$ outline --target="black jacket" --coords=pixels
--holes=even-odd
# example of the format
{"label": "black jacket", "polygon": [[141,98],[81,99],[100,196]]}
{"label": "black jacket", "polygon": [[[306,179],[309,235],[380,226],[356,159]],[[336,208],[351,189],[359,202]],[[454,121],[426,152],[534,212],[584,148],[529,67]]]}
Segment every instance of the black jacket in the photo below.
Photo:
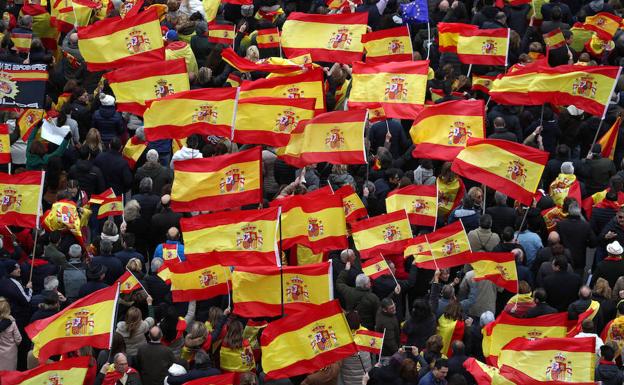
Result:
{"label": "black jacket", "polygon": [[537,305],[530,309],[526,312],[524,318],[533,318],[545,315],[557,313],[558,311],[547,303],[538,303]]}
{"label": "black jacket", "polygon": [[96,128],[100,132],[103,143],[109,143],[114,137],[122,135],[124,128],[123,120],[121,114],[115,110],[115,106],[102,106],[94,112],[92,120],[92,126]]}
{"label": "black jacket", "polygon": [[90,195],[95,194],[99,194],[106,189],[104,177],[99,167],[95,166],[91,160],[85,160],[81,159],[76,161],[74,165],[72,165],[69,171],[69,179],[74,179],[78,181],[80,188]]}
{"label": "black jacket", "polygon": [[565,248],[570,249],[574,269],[579,270],[585,268],[586,250],[587,247],[593,247],[596,242],[595,234],[593,232],[589,223],[577,217],[570,216],[557,224],[556,229],[560,236],[561,242]]}
{"label": "black jacket", "polygon": [[128,191],[132,186],[133,179],[131,171],[127,162],[119,152],[110,150],[100,153],[96,158],[94,164],[102,170],[107,187],[108,186],[112,188],[117,196],[121,195]]}
{"label": "black jacket", "polygon": [[602,381],[602,385],[621,385],[624,380],[624,373],[618,368],[614,362],[608,362],[601,360],[599,364],[595,369],[595,376],[594,381]]}
{"label": "black jacket", "polygon": [[600,262],[593,273],[590,285],[593,288],[598,278],[604,278],[609,282],[609,286],[612,288],[614,287],[615,283],[620,276],[624,275],[624,260],[618,257],[613,258],[609,257]]}
{"label": "black jacket", "polygon": [[559,311],[566,311],[569,305],[577,299],[578,291],[582,284],[580,276],[576,274],[565,271],[559,271],[547,276],[544,280],[544,288],[547,294],[549,303]]}
{"label": "black jacket", "polygon": [[168,369],[174,362],[174,356],[173,352],[170,348],[159,343],[148,342],[139,346],[136,357],[136,370],[139,371],[143,385],[162,385],[165,378],[168,374]]}

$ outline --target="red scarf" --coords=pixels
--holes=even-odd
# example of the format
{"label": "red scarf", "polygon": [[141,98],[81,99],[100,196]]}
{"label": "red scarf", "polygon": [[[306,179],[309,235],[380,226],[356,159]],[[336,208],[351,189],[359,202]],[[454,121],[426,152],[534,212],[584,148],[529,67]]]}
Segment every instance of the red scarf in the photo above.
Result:
{"label": "red scarf", "polygon": [[[109,372],[107,372],[103,380],[102,385],[115,385],[119,379],[120,380],[123,376],[123,374],[115,370]],[[134,369],[129,367],[126,372],[125,374],[137,373],[138,372]]]}

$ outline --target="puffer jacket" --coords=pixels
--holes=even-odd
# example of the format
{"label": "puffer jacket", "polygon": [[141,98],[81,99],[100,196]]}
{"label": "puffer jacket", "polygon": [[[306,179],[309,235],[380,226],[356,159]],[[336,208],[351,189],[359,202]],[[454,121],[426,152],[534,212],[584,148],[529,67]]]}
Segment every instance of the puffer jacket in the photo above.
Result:
{"label": "puffer jacket", "polygon": [[358,353],[344,359],[343,359],[341,367],[341,374],[344,385],[362,385],[362,378],[365,373],[362,368],[363,365],[367,373],[372,367],[371,357],[369,352],[358,352]]}
{"label": "puffer jacket", "polygon": [[612,362],[601,360],[598,365],[595,369],[595,381],[600,381],[604,385],[619,385],[623,383],[624,379],[624,375],[622,371],[618,368],[614,362]]}
{"label": "puffer jacket", "polygon": [[92,161],[88,160],[77,160],[75,164],[69,169],[69,178],[77,180],[80,187],[83,190],[89,195],[101,193],[105,187],[105,183],[103,175],[100,169],[96,166],[94,166]]}
{"label": "puffer jacket", "polygon": [[115,137],[122,136],[124,130],[123,121],[121,113],[117,112],[114,106],[102,106],[93,114],[92,123],[92,127],[96,128],[100,133],[103,142],[106,143],[110,142]]}

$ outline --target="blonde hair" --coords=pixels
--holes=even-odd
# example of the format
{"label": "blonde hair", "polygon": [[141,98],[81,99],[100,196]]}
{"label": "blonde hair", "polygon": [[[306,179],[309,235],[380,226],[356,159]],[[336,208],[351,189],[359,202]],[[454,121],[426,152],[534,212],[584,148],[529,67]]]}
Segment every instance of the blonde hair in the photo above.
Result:
{"label": "blonde hair", "polygon": [[142,263],[140,259],[136,258],[131,258],[128,262],[126,266],[127,269],[132,272],[138,272],[142,271]]}
{"label": "blonde hair", "polygon": [[612,294],[612,290],[608,282],[608,281],[603,278],[598,278],[596,282],[594,287],[593,292],[600,295],[605,298],[611,298]]}
{"label": "blonde hair", "polygon": [[84,143],[89,149],[93,151],[96,150],[102,151],[103,147],[102,145],[102,141],[100,133],[96,128],[91,128],[87,133]]}
{"label": "blonde hair", "polygon": [[7,301],[5,297],[0,297],[0,319],[9,319],[11,314],[11,310],[9,302]]}
{"label": "blonde hair", "polygon": [[125,317],[126,326],[128,333],[130,337],[134,336],[139,330],[142,322],[142,314],[140,310],[136,307],[132,306],[128,310]]}

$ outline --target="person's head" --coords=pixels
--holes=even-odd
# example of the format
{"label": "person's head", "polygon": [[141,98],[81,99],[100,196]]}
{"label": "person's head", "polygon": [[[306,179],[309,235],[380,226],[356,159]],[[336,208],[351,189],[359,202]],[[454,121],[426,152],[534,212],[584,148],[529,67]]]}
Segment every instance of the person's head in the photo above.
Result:
{"label": "person's head", "polygon": [[604,298],[611,298],[612,294],[612,290],[607,280],[603,278],[598,278],[595,284],[593,289],[593,293]]}
{"label": "person's head", "polygon": [[381,307],[383,312],[387,314],[392,315],[396,314],[396,306],[394,302],[391,298],[385,298],[381,300]]}
{"label": "person's head", "polygon": [[553,259],[552,263],[552,267],[553,271],[558,272],[562,272],[567,271],[568,262],[566,257],[563,255],[558,255]]}
{"label": "person's head", "polygon": [[553,231],[548,234],[548,236],[547,241],[550,246],[561,243],[560,242],[560,237],[558,232],[554,231]]}
{"label": "person's head", "polygon": [[85,144],[89,149],[93,151],[96,150],[101,150],[102,142],[100,132],[95,128],[91,128],[87,133],[86,137],[85,138]]}
{"label": "person's head", "polygon": [[68,254],[71,260],[72,259],[80,259],[82,254],[82,249],[80,245],[76,244],[72,244],[69,249]]}
{"label": "person's head", "polygon": [[547,295],[545,290],[542,288],[537,288],[533,293],[533,298],[535,303],[537,304],[542,303],[546,303],[547,299]]}
{"label": "person's head", "polygon": [[479,219],[479,226],[480,228],[488,230],[491,229],[492,225],[492,219],[491,215],[487,214],[483,214]]}
{"label": "person's head", "polygon": [[621,206],[616,215],[616,220],[618,224],[620,227],[624,227],[624,206]]}
{"label": "person's head", "polygon": [[519,294],[527,294],[531,293],[531,287],[527,281],[521,280],[518,284],[519,290]]}
{"label": "person's head", "polygon": [[476,187],[476,186],[469,189],[467,195],[471,198],[474,203],[475,204],[480,206],[482,204],[483,200],[483,190],[479,187]]}
{"label": "person's head", "polygon": [[454,356],[464,355],[465,353],[465,346],[463,342],[459,340],[456,340],[451,344],[451,348]]}
{"label": "person's head", "polygon": [[579,290],[578,295],[580,299],[582,299],[586,300],[591,298],[591,296],[592,292],[590,287],[586,285],[583,285]]}
{"label": "person's head", "polygon": [[135,245],[136,239],[134,233],[127,232],[122,235],[122,246],[126,249],[132,249]]}
{"label": "person's head", "polygon": [[514,228],[510,226],[506,226],[503,230],[502,234],[502,238],[503,242],[507,242],[508,243],[513,241],[514,237]]}
{"label": "person's head", "polygon": [[118,228],[114,221],[111,219],[107,219],[109,220],[106,220],[103,226],[102,231],[103,234],[109,236],[114,236],[118,235]]}
{"label": "person's head", "polygon": [[506,14],[503,12],[498,12],[495,17],[495,20],[501,24],[504,25],[506,25]]}
{"label": "person's head", "polygon": [[437,360],[436,360],[433,367],[432,371],[433,377],[439,380],[445,379],[448,373],[448,361],[445,359],[441,358]]}
{"label": "person's head", "polygon": [[198,149],[200,144],[200,139],[199,135],[195,134],[191,135],[187,138],[186,148],[187,147],[188,148],[194,149]]}
{"label": "person's head", "polygon": [[607,253],[612,257],[620,257],[624,251],[620,243],[616,240],[608,244],[606,248]]}
{"label": "person's head", "polygon": [[128,310],[125,317],[125,321],[127,330],[130,336],[134,336],[140,329],[142,321],[142,314],[140,309],[132,305]]}
{"label": "person's head", "polygon": [[58,277],[54,275],[50,275],[45,277],[43,283],[44,290],[51,291],[55,291],[58,289],[59,283]]}
{"label": "person's head", "polygon": [[568,208],[567,212],[568,211],[569,216],[574,217],[580,217],[581,215],[581,209],[578,204],[579,203],[573,202],[569,204]]}
{"label": "person's head", "polygon": [[585,333],[594,333],[595,331],[595,326],[593,320],[589,318],[587,318],[583,320],[581,324],[582,331]]}
{"label": "person's head", "polygon": [[400,181],[403,176],[403,172],[401,169],[395,168],[390,168],[386,170],[385,171],[386,180],[387,180],[389,184],[394,186],[398,185]]}
{"label": "person's head", "polygon": [[120,373],[126,373],[129,367],[127,358],[125,354],[123,353],[117,353],[114,357],[114,370]]}
{"label": "person's head", "polygon": [[153,190],[153,181],[151,177],[147,176],[143,178],[142,178],[139,185],[139,189],[140,193],[144,194],[148,194],[152,192]]}
{"label": "person's head", "polygon": [[574,167],[572,162],[567,161],[562,163],[560,168],[560,172],[563,174],[574,174]]}
{"label": "person's head", "polygon": [[371,285],[370,278],[364,274],[359,274],[356,276],[355,283],[355,287],[360,289],[364,289],[365,290],[370,289]]}
{"label": "person's head", "polygon": [[602,152],[602,147],[600,143],[595,143],[591,148],[591,152],[593,157],[600,157]]}
{"label": "person's head", "polygon": [[345,263],[348,262],[353,262],[355,259],[355,252],[351,249],[345,249],[341,251],[340,256],[341,262]]}
{"label": "person's head", "polygon": [[494,199],[496,206],[507,206],[507,195],[498,191],[496,191],[494,197]]}
{"label": "person's head", "polygon": [[608,361],[612,361],[614,360],[616,351],[609,345],[604,344],[606,345],[601,346],[600,351],[601,360]]}
{"label": "person's head", "polygon": [[551,10],[551,17],[552,21],[558,22],[556,21],[561,21],[562,17],[562,11],[560,7],[558,6],[554,6]]}
{"label": "person's head", "polygon": [[245,372],[240,375],[239,384],[240,385],[256,385],[258,384],[258,380],[256,374],[252,372]]}
{"label": "person's head", "polygon": [[127,351],[126,350],[125,340],[124,337],[120,333],[116,332],[113,334],[111,352],[114,354]]}
{"label": "person's head", "polygon": [[525,257],[524,252],[523,250],[519,248],[514,248],[516,249],[511,250],[511,252],[514,256],[517,263],[522,264],[524,264]]}
{"label": "person's head", "polygon": [[12,261],[11,260],[9,264],[5,266],[6,273],[7,273],[9,277],[14,278],[19,278],[21,275],[21,268],[19,264]]}
{"label": "person's head", "polygon": [[440,353],[443,347],[443,340],[441,336],[436,334],[431,336],[427,339],[425,346],[425,350],[429,352],[438,353]]}
{"label": "person's head", "polygon": [[194,364],[195,368],[207,368],[211,366],[211,362],[209,354],[204,350],[202,349],[195,353],[194,360]]}
{"label": "person's head", "polygon": [[179,230],[175,227],[171,227],[167,232],[167,240],[174,241],[180,240],[179,239],[180,235]]}
{"label": "person's head", "polygon": [[101,255],[107,256],[112,254],[113,246],[112,242],[111,241],[106,239],[102,239],[100,242],[100,251]]}
{"label": "person's head", "polygon": [[500,117],[496,117],[493,122],[494,128],[503,129],[505,128],[505,122],[504,118]]}
{"label": "person's head", "polygon": [[133,221],[141,217],[141,215],[140,211],[141,207],[138,201],[134,199],[127,202],[126,203],[124,207],[124,220],[128,222]]}
{"label": "person's head", "polygon": [[441,291],[442,298],[449,300],[454,298],[455,296],[455,291],[453,286],[449,284],[448,285],[444,285]]}
{"label": "person's head", "polygon": [[164,262],[162,258],[153,258],[150,263],[150,270],[152,273],[156,273],[162,266]]}
{"label": "person's head", "polygon": [[109,149],[113,152],[120,152],[122,148],[121,142],[119,138],[115,136],[116,137],[113,137],[109,143]]}
{"label": "person's head", "polygon": [[417,299],[413,301],[411,309],[411,315],[412,319],[416,322],[431,318],[433,314],[429,301],[422,299]]}
{"label": "person's head", "polygon": [[481,314],[479,318],[479,324],[481,328],[493,322],[494,322],[495,318],[494,314],[490,311],[488,310]]}
{"label": "person's head", "polygon": [[5,297],[0,297],[0,319],[9,319],[11,315],[11,310],[10,305],[8,301]]}
{"label": "person's head", "polygon": [[60,231],[52,231],[49,235],[49,243],[53,245],[57,245],[60,243],[61,239],[61,235]]}
{"label": "person's head", "polygon": [[153,343],[158,343],[161,341],[163,334],[159,326],[155,325],[150,328],[149,333],[149,341]]}
{"label": "person's head", "polygon": [[455,298],[454,298],[450,300],[448,304],[444,310],[443,315],[448,319],[455,320],[459,320],[463,318],[463,313],[461,305],[459,301]]}
{"label": "person's head", "polygon": [[147,154],[146,156],[146,160],[149,162],[157,163],[159,159],[159,155],[157,151],[153,149],[150,149]]}
{"label": "person's head", "polygon": [[226,334],[224,338],[224,342],[230,347],[236,349],[241,348],[243,344],[243,334],[244,328],[241,322],[237,320],[234,320],[229,323]]}
{"label": "person's head", "polygon": [[132,258],[127,262],[126,267],[126,269],[135,274],[141,272],[143,267],[143,264],[140,259],[136,258]]}

